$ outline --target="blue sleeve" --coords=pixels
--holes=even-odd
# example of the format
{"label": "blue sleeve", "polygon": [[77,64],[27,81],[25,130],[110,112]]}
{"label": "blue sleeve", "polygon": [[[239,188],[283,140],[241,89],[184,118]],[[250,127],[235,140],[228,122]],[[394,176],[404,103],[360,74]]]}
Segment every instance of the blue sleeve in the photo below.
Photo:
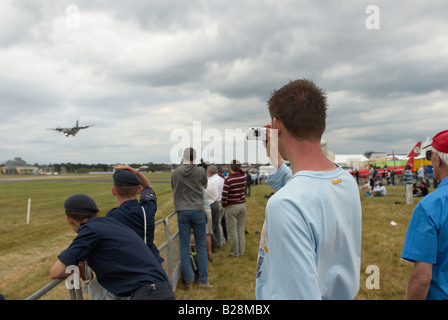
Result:
{"label": "blue sleeve", "polygon": [[99,237],[96,233],[91,231],[89,227],[84,225],[80,228],[77,236],[66,250],[63,251],[58,257],[59,260],[67,266],[72,265],[78,265],[79,262],[87,259],[90,254],[94,249],[99,241]]}
{"label": "blue sleeve", "polygon": [[165,260],[160,256],[160,253],[157,247],[153,242],[154,241],[155,223],[155,214],[157,210],[157,200],[156,195],[154,191],[151,187],[145,187],[140,194],[140,204],[145,207],[145,212],[147,216],[147,237],[148,243],[147,241],[148,246],[160,263],[161,263]]}
{"label": "blue sleeve", "polygon": [[318,273],[316,261],[316,240],[311,228],[307,223],[300,210],[296,205],[287,199],[283,198],[271,203],[267,210],[275,210],[275,212],[267,212],[268,219],[266,225],[268,229],[267,236],[267,246],[269,250],[270,260],[269,277],[271,283],[276,284],[270,287],[271,292],[270,294],[272,299],[322,299],[320,290]]}
{"label": "blue sleeve", "polygon": [[144,202],[148,201],[152,201],[157,202],[157,198],[154,190],[150,187],[146,187],[141,191],[140,196],[140,202],[141,204]]}
{"label": "blue sleeve", "polygon": [[437,262],[438,238],[437,225],[433,218],[419,203],[416,207],[411,218],[404,243],[401,257],[404,259],[412,262],[417,261],[434,264]]}
{"label": "blue sleeve", "polygon": [[292,174],[291,170],[284,162],[278,169],[277,171],[270,175],[266,178],[266,183],[270,186],[276,191],[280,190],[291,178]]}

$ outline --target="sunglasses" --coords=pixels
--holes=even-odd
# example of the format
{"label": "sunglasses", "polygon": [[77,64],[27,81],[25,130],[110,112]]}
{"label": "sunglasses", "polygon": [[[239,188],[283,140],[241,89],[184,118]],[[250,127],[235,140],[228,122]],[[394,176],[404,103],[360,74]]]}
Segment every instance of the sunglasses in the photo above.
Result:
{"label": "sunglasses", "polygon": [[430,161],[431,161],[432,154],[432,150],[427,150],[426,153],[426,159]]}

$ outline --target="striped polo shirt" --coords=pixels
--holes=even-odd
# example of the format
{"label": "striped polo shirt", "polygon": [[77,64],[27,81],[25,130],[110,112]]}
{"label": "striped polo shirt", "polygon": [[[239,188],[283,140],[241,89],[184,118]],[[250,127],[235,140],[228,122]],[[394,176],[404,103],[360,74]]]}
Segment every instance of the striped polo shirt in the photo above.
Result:
{"label": "striped polo shirt", "polygon": [[245,197],[244,190],[245,192],[246,181],[247,177],[245,172],[240,169],[239,173],[232,173],[225,179],[222,193],[222,197],[221,202],[223,207],[226,207],[228,205],[232,205],[245,203]]}

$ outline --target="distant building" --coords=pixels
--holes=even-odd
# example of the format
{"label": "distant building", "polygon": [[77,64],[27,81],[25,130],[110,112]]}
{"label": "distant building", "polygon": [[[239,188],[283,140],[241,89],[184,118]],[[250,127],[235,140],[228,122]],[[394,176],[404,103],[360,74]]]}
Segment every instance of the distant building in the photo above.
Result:
{"label": "distant building", "polygon": [[25,174],[32,174],[38,171],[40,169],[37,167],[28,165],[25,160],[19,157],[17,157],[13,159],[15,160],[10,160],[6,161],[4,165],[1,169],[3,173],[11,173],[16,174],[14,173]]}
{"label": "distant building", "polygon": [[17,157],[13,159],[15,160],[9,160],[5,162],[5,164],[4,168],[7,170],[16,169],[16,167],[22,167],[27,165],[26,161],[19,157]]}

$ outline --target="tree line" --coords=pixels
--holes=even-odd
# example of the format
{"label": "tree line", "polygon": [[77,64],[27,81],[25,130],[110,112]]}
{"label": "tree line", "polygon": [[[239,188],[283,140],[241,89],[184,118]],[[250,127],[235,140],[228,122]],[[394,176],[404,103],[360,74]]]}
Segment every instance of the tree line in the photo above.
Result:
{"label": "tree line", "polygon": [[[101,163],[95,164],[87,164],[77,163],[77,164],[68,162],[70,163],[49,164],[49,167],[53,167],[55,172],[61,173],[64,171],[68,173],[78,173],[101,172],[108,172],[113,171],[114,165]],[[132,163],[128,165],[137,169],[142,168],[142,170],[150,172],[161,171],[170,171],[173,165],[159,164],[150,162],[143,164]]]}

